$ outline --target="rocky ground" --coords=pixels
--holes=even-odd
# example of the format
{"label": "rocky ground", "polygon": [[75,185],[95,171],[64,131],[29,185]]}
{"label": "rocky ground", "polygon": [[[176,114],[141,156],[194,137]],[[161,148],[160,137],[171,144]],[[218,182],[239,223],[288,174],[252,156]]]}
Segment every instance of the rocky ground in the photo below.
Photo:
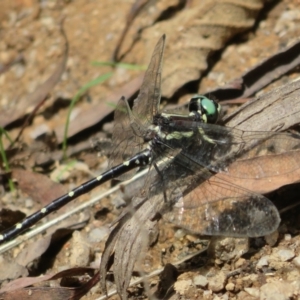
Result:
{"label": "rocky ground", "polygon": [[[0,125],[6,128],[13,140],[17,136],[24,121],[24,112],[31,112],[38,102],[29,97],[61,65],[65,65],[60,79],[56,85],[48,84],[44,89],[48,98],[22,132],[21,143],[11,155],[12,168],[20,167],[28,173],[13,173],[19,184],[17,195],[10,192],[4,183],[1,191],[0,209],[20,210],[27,215],[34,212],[51,200],[107,169],[107,158],[91,150],[90,141],[96,138],[108,137],[112,130],[112,112],[120,96],[132,96],[140,86],[144,68],[131,69],[91,64],[96,61],[110,61],[118,41],[126,25],[126,18],[135,1],[68,1],[2,0],[0,12]],[[208,241],[161,221],[157,230],[157,240],[147,252],[142,265],[147,274],[168,265],[163,279],[178,278],[165,284],[172,286],[164,299],[300,299],[300,236],[299,209],[296,207],[281,214],[282,222],[277,232],[265,238],[248,239],[214,238],[207,251],[178,265],[176,263],[192,253],[206,248]],[[106,197],[101,201],[36,238],[33,244],[31,239],[0,255],[0,280],[4,286],[10,281],[22,276],[38,276],[42,274],[54,274],[77,266],[98,268],[105,242],[110,230],[109,225],[120,214],[124,195],[120,191]],[[223,45],[216,47],[218,51],[211,56],[208,69],[203,65],[197,74],[204,74],[198,90],[196,85],[179,88],[176,79],[163,83],[163,103],[185,103],[192,94],[211,90],[241,76],[245,71],[299,39],[300,27],[300,6],[298,0],[284,0],[270,3],[259,13],[254,26],[246,25],[247,31],[240,30],[239,34]],[[163,22],[167,32],[175,32],[174,20],[179,11],[196,9],[196,1],[186,1],[164,0],[160,1],[149,1],[141,10],[130,26],[119,52],[123,62],[130,63],[140,67],[146,65],[162,30],[158,24]],[[94,86],[82,94],[71,115],[68,160],[63,160],[61,146],[70,102],[81,87],[102,76],[107,76],[108,80]],[[282,209],[287,203],[299,201],[298,185],[287,186],[268,195]],[[298,78],[299,74],[296,68],[258,93],[264,93]],[[108,190],[112,185],[106,184],[70,204],[64,211],[68,211],[96,195]],[[129,299],[147,299],[141,284],[129,288]],[[167,36],[166,57],[179,50],[180,45],[176,45],[176,35]],[[98,299],[103,293],[97,283],[82,299]],[[159,279],[158,275],[148,280],[148,295],[156,292]],[[65,62],[66,48],[59,24],[64,16],[64,28],[68,42],[68,55]],[[59,178],[62,183],[52,188],[47,178]],[[55,239],[53,234],[62,228],[68,228]],[[225,111],[234,111],[236,103],[225,107]],[[43,174],[43,178],[32,175],[32,169]],[[42,134],[49,139],[41,144],[39,139]],[[259,1],[249,1],[249,7],[256,6]],[[57,281],[48,285],[54,288],[58,285]],[[109,280],[108,287],[113,290],[114,286]],[[172,64],[166,59],[166,69]],[[53,300],[64,296],[53,296],[50,291]],[[167,264],[177,265],[176,270]],[[8,141],[4,139],[4,145],[8,147]],[[184,86],[185,77],[181,75]]]}

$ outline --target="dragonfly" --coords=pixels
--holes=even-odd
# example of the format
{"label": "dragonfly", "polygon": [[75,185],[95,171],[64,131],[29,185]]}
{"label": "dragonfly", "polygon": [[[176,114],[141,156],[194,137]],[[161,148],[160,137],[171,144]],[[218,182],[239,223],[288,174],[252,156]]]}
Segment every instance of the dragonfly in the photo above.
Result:
{"label": "dragonfly", "polygon": [[[159,212],[165,211],[168,219],[194,231],[210,235],[226,235],[255,237],[265,235],[274,231],[279,226],[280,218],[277,209],[270,200],[261,195],[256,194],[224,181],[212,184],[209,189],[202,192],[204,201],[198,203],[199,195],[195,196],[193,192],[194,188],[207,180],[217,172],[226,172],[226,168],[231,162],[244,155],[251,157],[252,150],[261,147],[273,148],[274,139],[282,146],[299,140],[290,134],[260,133],[246,132],[213,124],[217,121],[220,111],[220,105],[215,101],[200,95],[195,96],[189,101],[189,114],[175,114],[160,112],[162,63],[166,36],[162,36],[156,45],[138,95],[131,110],[125,97],[120,99],[115,112],[115,123],[112,140],[112,151],[109,162],[109,170],[74,189],[12,227],[5,230],[0,234],[0,243],[3,243],[19,235],[50,213],[57,210],[74,199],[113,178],[124,180],[130,178],[140,168],[149,168],[145,185],[142,192],[147,199],[154,198],[159,199],[157,208],[161,208]],[[194,221],[183,221],[198,207],[202,207]],[[286,148],[277,146],[274,153],[280,153]]]}
{"label": "dragonfly", "polygon": [[[196,119],[201,122],[214,122],[217,120],[220,107],[216,102],[200,95],[193,98],[190,103],[190,114],[186,115],[178,115],[158,114],[160,95],[161,67],[161,60],[166,37],[162,37],[155,50],[148,68],[138,96],[134,104],[132,113],[127,100],[123,97],[120,99],[116,109],[114,118],[116,124],[113,131],[111,159],[109,161],[109,170],[98,176],[86,182],[64,195],[54,200],[49,204],[44,207],[13,226],[5,230],[0,233],[0,244],[1,244],[16,237],[28,229],[49,214],[57,210],[82,195],[87,193],[96,187],[114,178],[121,180],[129,179],[139,168],[143,168],[151,163],[155,149],[160,147],[155,141],[155,137],[159,136],[155,122],[163,122],[171,116],[178,122],[180,122],[191,119]],[[144,99],[149,97],[151,98],[147,106]],[[152,122],[151,115],[155,115],[155,121]],[[145,143],[149,147],[144,147]]]}

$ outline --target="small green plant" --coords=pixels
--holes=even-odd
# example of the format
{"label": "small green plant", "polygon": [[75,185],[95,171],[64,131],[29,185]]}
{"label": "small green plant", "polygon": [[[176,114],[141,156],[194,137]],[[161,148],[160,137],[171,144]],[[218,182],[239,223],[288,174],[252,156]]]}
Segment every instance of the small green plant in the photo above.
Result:
{"label": "small green plant", "polygon": [[64,133],[63,146],[63,154],[64,158],[66,158],[67,144],[67,139],[71,113],[75,105],[83,94],[89,89],[94,86],[104,82],[105,81],[111,77],[113,73],[110,72],[100,76],[84,85],[76,94],[73,98],[70,104],[67,117]]}
{"label": "small green plant", "polygon": [[[4,136],[8,139],[10,143],[13,143],[12,139],[10,137],[7,132],[4,128],[0,127],[0,152],[4,167],[6,172],[10,172],[10,170],[9,163],[7,159],[6,154],[3,143],[3,136]],[[12,179],[9,179],[9,187],[11,192],[13,192],[15,189]]]}
{"label": "small green plant", "polygon": [[[81,88],[80,89],[73,98],[70,104],[67,117],[64,133],[63,144],[62,143],[63,153],[63,158],[67,158],[66,152],[67,150],[67,139],[71,113],[75,105],[81,97],[82,95],[86,93],[86,91],[92,87],[104,82],[110,78],[113,74],[114,73],[110,72],[100,76],[93,80],[87,83]],[[100,62],[94,61],[91,65],[98,66],[107,66],[118,67],[127,69],[132,70],[144,70],[147,68],[144,66],[136,65],[132,64],[122,63],[109,62],[109,61]]]}
{"label": "small green plant", "polygon": [[130,70],[135,70],[142,71],[147,69],[147,66],[124,63],[120,63],[107,61],[93,61],[91,64],[94,66],[105,66],[118,67]]}

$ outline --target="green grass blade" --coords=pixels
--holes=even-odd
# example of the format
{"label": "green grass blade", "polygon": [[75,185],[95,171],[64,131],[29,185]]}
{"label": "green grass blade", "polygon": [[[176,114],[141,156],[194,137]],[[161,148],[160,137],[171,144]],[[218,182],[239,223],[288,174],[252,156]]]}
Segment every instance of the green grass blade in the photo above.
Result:
{"label": "green grass blade", "polygon": [[[8,161],[6,155],[5,148],[4,150],[3,139],[2,141],[3,134],[12,144],[12,140],[9,136],[7,132],[4,128],[0,127],[0,152],[4,166],[6,172],[10,172],[9,162]],[[11,192],[13,192],[15,189],[13,182],[10,178],[9,181],[9,187]]]}
{"label": "green grass blade", "polygon": [[105,66],[118,67],[130,70],[146,70],[147,68],[147,66],[133,64],[125,63],[119,63],[107,61],[94,61],[90,63],[94,66]]}
{"label": "green grass blade", "polygon": [[64,133],[63,146],[62,144],[63,150],[63,154],[64,158],[66,158],[67,144],[67,139],[71,113],[75,105],[83,94],[89,89],[94,86],[104,82],[105,81],[111,77],[114,74],[110,72],[100,76],[93,80],[87,83],[81,88],[80,89],[73,98],[70,104],[67,117]]}

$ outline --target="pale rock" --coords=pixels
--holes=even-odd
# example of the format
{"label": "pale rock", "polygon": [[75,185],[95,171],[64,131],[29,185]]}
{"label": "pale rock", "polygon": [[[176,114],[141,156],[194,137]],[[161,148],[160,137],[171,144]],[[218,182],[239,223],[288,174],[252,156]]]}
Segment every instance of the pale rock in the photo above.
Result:
{"label": "pale rock", "polygon": [[244,288],[244,289],[249,295],[254,297],[259,298],[260,293],[258,288],[254,288],[252,287],[250,288]]}
{"label": "pale rock", "polygon": [[291,260],[295,255],[294,251],[289,249],[278,249],[275,253],[275,254],[280,260],[281,261],[283,262]]}
{"label": "pale rock", "polygon": [[228,291],[234,291],[235,286],[234,283],[230,282],[225,286],[225,289]]}
{"label": "pale rock", "polygon": [[256,269],[261,269],[263,267],[268,266],[269,262],[269,255],[264,255],[266,256],[261,257],[256,266],[258,268]]}
{"label": "pale rock", "polygon": [[295,266],[300,267],[300,256],[296,256],[292,261],[293,262]]}
{"label": "pale rock", "polygon": [[287,300],[292,299],[295,290],[293,286],[290,283],[282,281],[273,281],[275,282],[270,282],[263,285],[260,289],[260,300]]}
{"label": "pale rock", "polygon": [[223,272],[220,272],[215,275],[216,276],[208,277],[208,285],[209,289],[213,291],[213,292],[217,292],[221,291],[224,287],[225,286],[226,276]]}
{"label": "pale rock", "polygon": [[193,278],[193,283],[197,286],[203,288],[206,286],[207,286],[208,282],[207,278],[205,276],[201,275],[198,275]]}
{"label": "pale rock", "polygon": [[180,280],[176,282],[175,281],[174,288],[175,292],[181,295],[184,295],[188,289],[192,286],[192,280]]}

